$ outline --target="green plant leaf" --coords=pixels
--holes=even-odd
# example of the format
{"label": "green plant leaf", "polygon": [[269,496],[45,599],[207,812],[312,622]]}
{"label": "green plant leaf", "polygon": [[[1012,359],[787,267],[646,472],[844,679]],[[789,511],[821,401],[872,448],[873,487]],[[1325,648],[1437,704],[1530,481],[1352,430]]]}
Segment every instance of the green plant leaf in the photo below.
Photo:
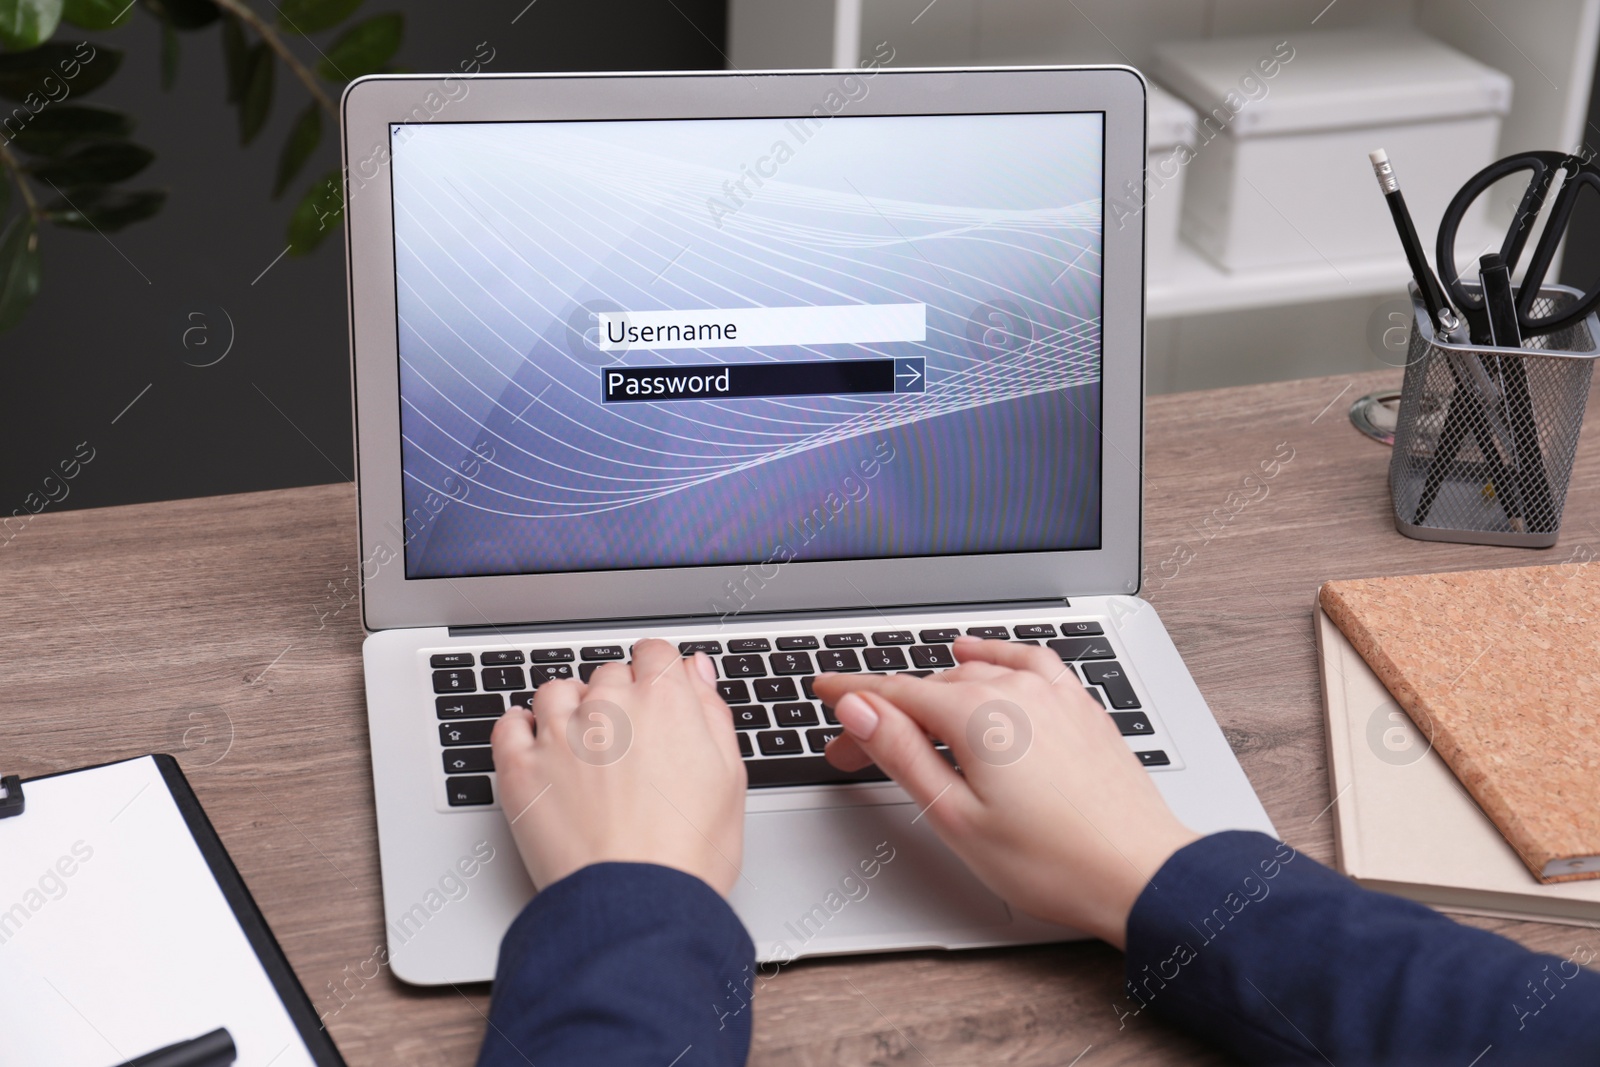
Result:
{"label": "green plant leaf", "polygon": [[273,199],[278,199],[315,150],[320,140],[321,122],[320,105],[314,99],[299,116],[281,153],[272,195]]}
{"label": "green plant leaf", "polygon": [[164,190],[118,191],[102,184],[70,190],[70,199],[64,196],[51,201],[44,206],[47,217],[56,224],[68,228],[114,232],[134,223],[151,217],[158,213],[167,195]]}
{"label": "green plant leaf", "polygon": [[93,91],[111,78],[120,66],[123,52],[102,45],[80,42],[53,41],[24,52],[0,56],[0,96],[23,102],[36,112],[54,101],[58,102],[69,96],[81,96]]}
{"label": "green plant leaf", "polygon": [[[47,107],[11,133],[13,146],[27,153],[38,156],[55,156],[78,141],[125,138],[135,126],[132,118],[122,113],[98,107],[65,104]],[[0,129],[6,129],[4,121],[0,119]]]}
{"label": "green plant leaf", "polygon": [[260,132],[269,117],[272,97],[275,58],[269,46],[263,42],[254,46],[250,52],[249,67],[243,94],[239,103],[241,144],[249,144]]}
{"label": "green plant leaf", "polygon": [[146,168],[154,160],[154,153],[142,146],[129,141],[111,141],[89,145],[63,158],[35,164],[27,168],[39,180],[58,187],[67,187],[122,182]]}
{"label": "green plant leaf", "polygon": [[171,21],[163,21],[161,30],[162,34],[160,56],[160,82],[163,90],[170,90],[176,82],[180,58],[180,45],[176,30]]}
{"label": "green plant leaf", "polygon": [[278,5],[278,23],[286,29],[303,35],[314,33],[331,28],[348,18],[359,7],[362,0],[282,0]]}
{"label": "green plant leaf", "polygon": [[318,66],[319,75],[331,82],[343,83],[380,71],[398,49],[402,41],[404,24],[403,14],[391,12],[368,19],[350,28],[329,47]]}
{"label": "green plant leaf", "polygon": [[49,39],[55,31],[62,16],[63,0],[0,0],[0,42],[13,51],[33,49]]}
{"label": "green plant leaf", "polygon": [[64,0],[62,7],[62,20],[85,29],[94,30],[108,30],[126,23],[131,16],[133,4],[130,0]]}
{"label": "green plant leaf", "polygon": [[290,253],[299,256],[309,254],[324,240],[340,228],[344,206],[342,172],[336,168],[325,175],[323,179],[309,189],[296,207],[289,221],[287,232]]}
{"label": "green plant leaf", "polygon": [[210,0],[143,0],[144,6],[161,21],[169,23],[179,30],[189,30],[202,28],[217,20],[221,15],[220,9]]}
{"label": "green plant leaf", "polygon": [[241,21],[230,14],[224,17],[220,34],[224,54],[227,88],[227,102],[237,104],[243,97],[249,76],[250,53]]}
{"label": "green plant leaf", "polygon": [[32,217],[25,213],[14,217],[0,234],[0,332],[12,328],[22,319],[38,292],[40,283],[41,265],[36,228]]}

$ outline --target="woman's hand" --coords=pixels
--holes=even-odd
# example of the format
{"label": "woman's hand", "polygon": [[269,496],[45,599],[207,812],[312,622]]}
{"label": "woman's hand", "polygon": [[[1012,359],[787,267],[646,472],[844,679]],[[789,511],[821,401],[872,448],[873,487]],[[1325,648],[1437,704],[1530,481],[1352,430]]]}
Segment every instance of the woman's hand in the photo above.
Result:
{"label": "woman's hand", "polygon": [[574,680],[556,680],[538,687],[531,711],[514,707],[495,725],[492,740],[501,803],[530,876],[541,889],[589,864],[611,861],[661,864],[695,875],[726,896],[740,873],[746,780],[729,709],[714,690],[715,669],[702,653],[687,661],[667,642],[649,639],[635,646],[632,664],[603,664],[586,685]]}
{"label": "woman's hand", "polygon": [[[844,732],[829,745],[827,759],[844,770],[875,762],[912,796],[941,837],[995,893],[1030,915],[1090,933],[1121,948],[1130,909],[1152,876],[1175,851],[1198,837],[1177,820],[1103,708],[1085,693],[1074,672],[1053,653],[1040,647],[962,637],[953,646],[960,666],[935,677],[821,674],[814,684],[819,697],[833,706]],[[934,750],[931,737],[948,744],[963,772],[958,773]]]}

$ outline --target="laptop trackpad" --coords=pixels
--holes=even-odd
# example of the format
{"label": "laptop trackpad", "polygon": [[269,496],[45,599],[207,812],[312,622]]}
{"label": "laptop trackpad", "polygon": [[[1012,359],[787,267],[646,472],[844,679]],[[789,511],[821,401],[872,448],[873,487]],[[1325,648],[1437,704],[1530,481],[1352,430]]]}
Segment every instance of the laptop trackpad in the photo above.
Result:
{"label": "laptop trackpad", "polygon": [[747,814],[744,870],[730,901],[750,931],[762,960],[823,953],[944,945],[980,939],[979,929],[1010,925],[1012,917],[1007,905],[987,889],[938,838],[915,805],[901,803]]}

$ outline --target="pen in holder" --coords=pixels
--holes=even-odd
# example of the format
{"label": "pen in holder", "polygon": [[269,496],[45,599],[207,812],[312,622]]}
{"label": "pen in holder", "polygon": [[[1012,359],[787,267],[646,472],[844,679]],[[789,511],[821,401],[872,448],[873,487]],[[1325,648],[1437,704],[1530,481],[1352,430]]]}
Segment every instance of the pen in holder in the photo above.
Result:
{"label": "pen in holder", "polygon": [[[1600,325],[1593,313],[1567,329],[1525,337],[1521,348],[1498,348],[1439,340],[1416,285],[1410,286],[1414,317],[1389,475],[1396,529],[1417,539],[1537,548],[1555,545],[1587,400]],[[1576,289],[1546,283],[1533,303],[1533,315],[1545,317],[1583,297]]]}

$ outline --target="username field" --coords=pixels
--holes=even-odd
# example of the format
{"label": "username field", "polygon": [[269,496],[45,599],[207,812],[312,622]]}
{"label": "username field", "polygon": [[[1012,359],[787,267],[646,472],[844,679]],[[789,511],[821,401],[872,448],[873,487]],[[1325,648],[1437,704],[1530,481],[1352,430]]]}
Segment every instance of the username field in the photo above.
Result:
{"label": "username field", "polygon": [[926,335],[926,305],[921,303],[899,303],[786,307],[602,312],[598,314],[598,348],[603,351],[621,351],[635,348],[656,350],[692,348],[804,346],[925,341]]}

